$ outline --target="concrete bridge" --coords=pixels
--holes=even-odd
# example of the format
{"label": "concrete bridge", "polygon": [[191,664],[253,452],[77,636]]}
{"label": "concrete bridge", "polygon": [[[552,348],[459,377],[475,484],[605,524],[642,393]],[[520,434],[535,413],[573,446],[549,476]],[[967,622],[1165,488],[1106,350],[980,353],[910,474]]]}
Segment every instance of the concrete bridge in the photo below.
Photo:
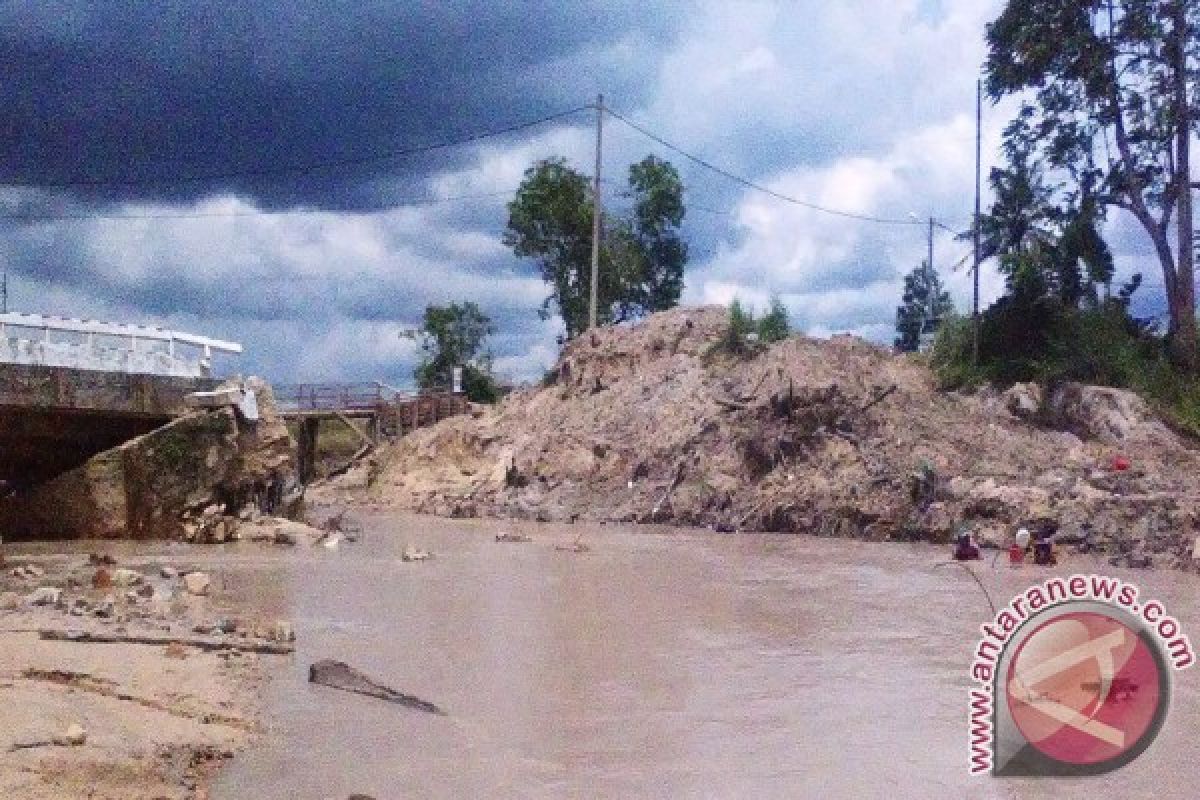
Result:
{"label": "concrete bridge", "polygon": [[[189,395],[213,390],[220,382],[212,377],[212,360],[215,353],[241,354],[241,344],[154,327],[25,314],[0,313],[0,498],[9,490],[34,486],[87,461],[90,457],[155,429],[190,409]],[[313,478],[322,421],[344,422],[360,437],[364,448],[371,449],[382,436],[397,436],[467,410],[466,397],[457,391],[407,393],[377,382],[354,384],[309,384],[277,387],[276,398],[283,416],[293,422],[299,445],[299,473],[303,481]],[[365,419],[365,430],[352,422]]]}
{"label": "concrete bridge", "polygon": [[36,315],[0,313],[0,480],[8,487],[29,487],[78,465],[94,455],[154,429],[187,410],[186,399],[193,392],[213,389],[218,382],[211,377],[213,353],[240,354],[240,344],[153,327]]}

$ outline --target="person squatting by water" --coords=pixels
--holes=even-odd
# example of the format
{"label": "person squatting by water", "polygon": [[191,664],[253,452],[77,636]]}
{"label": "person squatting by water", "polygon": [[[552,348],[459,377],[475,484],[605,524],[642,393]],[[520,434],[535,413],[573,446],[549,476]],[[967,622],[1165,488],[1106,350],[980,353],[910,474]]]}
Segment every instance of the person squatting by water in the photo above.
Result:
{"label": "person squatting by water", "polygon": [[1039,528],[1035,535],[1025,528],[1020,528],[1016,533],[1012,544],[1009,549],[1009,559],[1011,564],[1016,565],[1023,563],[1027,556],[1032,557],[1033,564],[1041,566],[1052,566],[1058,564],[1058,549],[1054,530],[1044,526]]}
{"label": "person squatting by water", "polygon": [[974,541],[969,530],[966,525],[961,525],[957,533],[955,547],[953,554],[953,558],[959,561],[978,560],[980,557],[980,550],[978,546]]}

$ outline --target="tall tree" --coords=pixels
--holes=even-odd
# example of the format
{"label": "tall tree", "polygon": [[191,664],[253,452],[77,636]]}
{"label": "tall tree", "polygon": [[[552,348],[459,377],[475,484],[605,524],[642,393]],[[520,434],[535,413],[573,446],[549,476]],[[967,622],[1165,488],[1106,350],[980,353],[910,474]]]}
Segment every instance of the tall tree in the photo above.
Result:
{"label": "tall tree", "polygon": [[[685,213],[682,183],[676,170],[667,162],[650,156],[629,168],[629,192],[635,203],[629,216],[606,215],[604,236],[600,250],[600,280],[598,288],[598,319],[601,323],[618,322],[677,305],[682,289],[687,249],[678,232]],[[593,197],[589,179],[559,158],[550,158],[530,166],[509,208],[509,216],[504,241],[519,257],[534,258],[551,290],[540,312],[547,319],[556,309],[565,323],[568,339],[586,330],[589,304]]]}
{"label": "tall tree", "polygon": [[980,218],[981,252],[984,258],[996,257],[1009,291],[1029,299],[1048,296],[1066,307],[1076,307],[1085,299],[1095,306],[1099,300],[1097,286],[1109,287],[1114,273],[1113,257],[1098,228],[1100,210],[1092,194],[1072,195],[1067,200],[1078,205],[1062,207],[1055,204],[1055,192],[1047,186],[1041,162],[1032,151],[1024,134],[1013,135],[1026,122],[1019,118],[1009,127],[1006,150],[1009,163],[1006,167],[993,169],[990,176],[994,197],[991,210]]}
{"label": "tall tree", "polygon": [[414,372],[418,387],[425,389],[449,387],[452,383],[454,367],[463,367],[463,388],[469,399],[475,402],[493,402],[499,395],[491,371],[491,353],[486,347],[486,338],[496,331],[491,320],[473,301],[443,306],[431,305],[426,307],[420,332],[422,356]]}
{"label": "tall tree", "polygon": [[1085,196],[1099,208],[1118,207],[1131,213],[1151,240],[1162,270],[1167,293],[1171,350],[1178,363],[1194,370],[1200,360],[1196,327],[1190,161],[1190,139],[1196,124],[1197,72],[1191,68],[1197,56],[1197,24],[1200,12],[1194,0],[1008,0],[1000,16],[988,26],[988,90],[994,101],[1008,95],[1031,96],[1007,135],[1036,150],[1048,166],[1065,176],[1077,209]]}
{"label": "tall tree", "polygon": [[926,268],[925,261],[905,276],[902,301],[896,312],[896,325],[897,335],[894,346],[903,351],[912,352],[917,350],[925,321],[930,318],[941,319],[953,312],[954,308],[949,295],[944,289],[936,270]]}

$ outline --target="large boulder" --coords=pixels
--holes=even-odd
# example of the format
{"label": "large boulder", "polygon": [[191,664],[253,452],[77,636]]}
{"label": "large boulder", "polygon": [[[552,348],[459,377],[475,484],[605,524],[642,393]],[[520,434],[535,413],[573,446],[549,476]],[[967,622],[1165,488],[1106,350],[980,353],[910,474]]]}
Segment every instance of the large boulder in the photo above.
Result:
{"label": "large boulder", "polygon": [[216,502],[230,512],[251,504],[273,512],[283,503],[286,490],[294,484],[294,443],[282,418],[278,415],[269,386],[253,378],[245,384],[258,398],[259,420],[246,420],[232,407],[205,409],[188,413],[155,430],[95,456],[77,468],[64,473],[25,496],[8,502],[0,512],[0,520],[7,530],[28,537],[177,539],[188,538],[188,519]]}

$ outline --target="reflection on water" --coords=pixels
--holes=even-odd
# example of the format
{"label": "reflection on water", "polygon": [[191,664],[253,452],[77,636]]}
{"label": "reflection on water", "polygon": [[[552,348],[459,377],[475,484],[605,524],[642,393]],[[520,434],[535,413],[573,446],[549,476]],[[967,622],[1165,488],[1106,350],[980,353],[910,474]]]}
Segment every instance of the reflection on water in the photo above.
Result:
{"label": "reflection on water", "polygon": [[[216,800],[341,798],[358,791],[380,798],[587,798],[706,797],[720,798],[1195,797],[1200,761],[1196,675],[1181,674],[1167,728],[1144,757],[1109,777],[1063,781],[970,779],[966,772],[965,702],[971,651],[990,610],[977,585],[959,569],[934,569],[944,553],[925,546],[882,545],[791,536],[738,536],[606,527],[588,531],[589,554],[565,553],[553,546],[573,540],[581,528],[380,515],[367,519],[364,540],[332,554],[319,549],[300,556],[283,578],[299,635],[297,657],[270,689],[272,734],[228,767],[215,791]],[[400,690],[435,702],[450,713],[445,719],[306,684],[307,665],[321,658],[342,659]],[[1195,577],[1116,571],[1161,598],[1186,627],[1200,632]],[[1048,574],[1044,569],[976,566],[998,604]],[[410,544],[436,553],[429,562],[403,563],[398,556]],[[495,532],[519,529],[535,537],[531,543],[496,543]],[[1095,562],[1073,562],[1061,571],[1099,569]]]}

